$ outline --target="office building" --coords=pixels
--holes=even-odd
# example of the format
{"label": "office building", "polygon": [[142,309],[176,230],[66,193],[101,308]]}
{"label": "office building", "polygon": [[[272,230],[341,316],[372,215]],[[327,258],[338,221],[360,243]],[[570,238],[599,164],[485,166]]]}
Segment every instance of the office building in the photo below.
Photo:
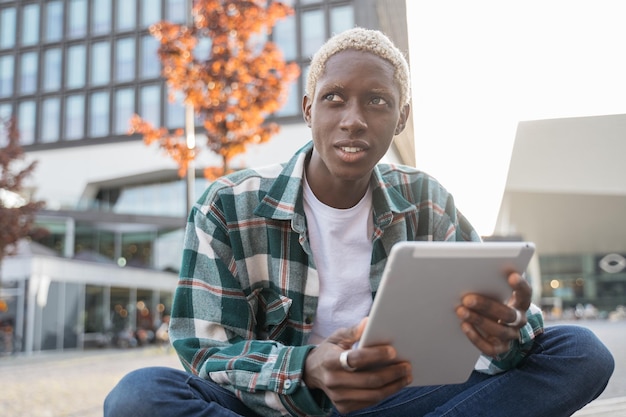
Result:
{"label": "office building", "polygon": [[[135,112],[156,126],[184,127],[184,108],[180,101],[169,103],[167,88],[160,74],[156,40],[148,33],[149,26],[161,20],[182,23],[188,18],[187,0],[0,0],[0,117],[17,116],[22,144],[29,160],[39,161],[28,190],[35,199],[46,201],[46,208],[39,214],[37,223],[51,232],[43,241],[22,246],[20,254],[3,262],[1,295],[9,308],[0,314],[0,318],[11,325],[12,338],[19,350],[27,352],[55,349],[73,349],[118,341],[122,344],[137,343],[138,331],[151,332],[168,312],[179,266],[186,212],[187,183],[177,176],[177,166],[156,147],[147,147],[138,135],[128,136],[129,119]],[[305,73],[311,54],[331,35],[356,25],[385,30],[403,50],[408,50],[405,1],[360,0],[290,0],[296,14],[278,23],[271,35],[289,62],[297,62]],[[267,144],[252,147],[232,162],[235,169],[283,161],[311,138],[299,112],[304,83],[302,76],[291,87],[287,104],[271,117],[281,124],[281,132]],[[415,164],[411,123],[389,153],[390,160]],[[200,169],[220,161],[204,151],[196,163],[195,196],[207,186]],[[203,132],[198,128],[198,142]]]}

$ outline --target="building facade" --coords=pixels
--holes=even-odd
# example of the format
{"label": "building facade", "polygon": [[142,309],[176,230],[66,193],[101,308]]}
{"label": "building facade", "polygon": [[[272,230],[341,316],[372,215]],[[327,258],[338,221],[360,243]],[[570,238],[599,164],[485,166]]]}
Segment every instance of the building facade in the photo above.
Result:
{"label": "building facade", "polygon": [[[200,172],[201,167],[218,164],[220,159],[204,151],[197,161],[195,182],[191,187],[177,175],[177,166],[157,149],[145,146],[138,135],[128,135],[129,120],[135,112],[154,125],[174,129],[184,127],[185,110],[180,100],[170,103],[157,56],[158,43],[149,33],[149,26],[161,20],[179,23],[186,22],[190,3],[186,0],[0,0],[0,118],[17,117],[21,142],[29,160],[39,161],[27,190],[33,198],[47,202],[36,222],[50,232],[42,241],[24,246],[18,256],[8,258],[2,263],[0,294],[7,308],[0,312],[5,340],[12,350],[31,352],[52,349],[78,349],[119,340],[138,344],[146,333],[153,332],[168,313],[179,266],[188,195],[198,196],[207,185]],[[289,0],[296,13],[278,23],[270,36],[282,49],[285,59],[299,64],[303,74],[291,87],[286,105],[270,117],[281,125],[281,132],[267,144],[254,146],[233,161],[233,168],[263,165],[288,159],[294,151],[310,140],[309,130],[302,121],[300,106],[309,58],[329,36],[355,26],[383,29],[402,49],[408,51],[405,1],[359,0]],[[411,123],[388,155],[389,160],[415,165]],[[197,126],[198,141],[202,140],[202,130]],[[197,48],[207,48],[208,43],[201,42]]]}
{"label": "building facade", "polygon": [[496,235],[514,235],[535,242],[538,255],[532,271],[537,302],[543,305],[547,313],[560,317],[566,314],[605,316],[626,307],[626,223],[623,218],[626,211],[626,165],[623,160],[626,153],[626,114],[525,121],[518,124],[507,180],[496,227]]}

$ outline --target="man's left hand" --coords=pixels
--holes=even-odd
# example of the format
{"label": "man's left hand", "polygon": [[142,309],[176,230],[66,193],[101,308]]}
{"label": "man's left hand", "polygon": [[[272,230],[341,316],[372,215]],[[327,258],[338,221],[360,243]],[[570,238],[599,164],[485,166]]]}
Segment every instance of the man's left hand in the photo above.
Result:
{"label": "man's left hand", "polygon": [[462,321],[461,328],[473,344],[484,354],[491,357],[495,357],[508,351],[512,340],[519,339],[519,330],[527,323],[526,313],[531,303],[532,289],[528,282],[519,273],[511,273],[508,277],[508,282],[514,292],[506,304],[478,294],[468,294],[464,296],[456,310],[457,315]]}

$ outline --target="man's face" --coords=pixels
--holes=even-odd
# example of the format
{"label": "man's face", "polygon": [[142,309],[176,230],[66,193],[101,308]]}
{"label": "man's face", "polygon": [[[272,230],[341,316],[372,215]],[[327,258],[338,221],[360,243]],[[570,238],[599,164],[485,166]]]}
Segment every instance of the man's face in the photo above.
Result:
{"label": "man's face", "polygon": [[337,181],[353,181],[368,182],[373,168],[386,153],[392,141],[394,135],[400,133],[404,127],[409,113],[409,106],[399,102],[401,92],[394,79],[394,67],[387,61],[371,53],[353,50],[345,50],[328,59],[325,70],[317,83],[313,98],[303,97],[303,111],[305,120],[312,130],[314,149],[307,173],[328,182]]}

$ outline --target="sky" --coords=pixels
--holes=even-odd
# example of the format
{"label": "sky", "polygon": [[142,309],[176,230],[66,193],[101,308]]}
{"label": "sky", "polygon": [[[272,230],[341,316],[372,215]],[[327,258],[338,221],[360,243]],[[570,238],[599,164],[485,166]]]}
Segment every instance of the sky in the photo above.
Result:
{"label": "sky", "polygon": [[454,196],[457,206],[470,220],[480,235],[487,236],[493,233],[506,179],[517,126],[520,121],[626,113],[626,2],[619,0],[481,0],[467,1],[461,0],[421,1],[407,0],[410,63],[412,72],[413,108],[417,167],[436,177]]}

